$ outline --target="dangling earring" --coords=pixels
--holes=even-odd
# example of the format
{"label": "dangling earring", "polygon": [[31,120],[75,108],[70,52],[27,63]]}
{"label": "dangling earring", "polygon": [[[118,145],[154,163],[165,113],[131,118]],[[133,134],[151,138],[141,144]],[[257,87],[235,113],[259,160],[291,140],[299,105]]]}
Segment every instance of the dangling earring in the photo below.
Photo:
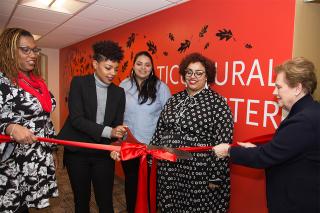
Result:
{"label": "dangling earring", "polygon": [[208,89],[209,89],[209,86],[206,80],[205,87],[203,88]]}

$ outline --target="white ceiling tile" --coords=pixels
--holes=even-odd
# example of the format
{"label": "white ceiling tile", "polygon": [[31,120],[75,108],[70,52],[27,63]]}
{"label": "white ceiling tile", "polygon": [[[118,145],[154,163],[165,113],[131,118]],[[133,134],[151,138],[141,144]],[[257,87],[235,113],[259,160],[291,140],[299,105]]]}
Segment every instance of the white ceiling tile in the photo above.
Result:
{"label": "white ceiling tile", "polygon": [[37,40],[37,44],[39,47],[54,48],[62,48],[75,43],[83,40],[87,38],[86,36],[72,35],[61,35],[53,33],[41,39],[38,42]]}
{"label": "white ceiling tile", "polygon": [[10,15],[16,4],[17,0],[1,0],[0,10],[0,14],[3,15],[5,15],[10,16]]}
{"label": "white ceiling tile", "polygon": [[26,6],[19,5],[16,10],[14,14],[14,17],[26,19],[30,19],[41,20],[42,22],[46,22],[57,23],[59,24],[63,22],[69,18],[73,16],[72,15],[61,13],[56,12],[42,9],[34,8]]}
{"label": "white ceiling tile", "polygon": [[45,34],[55,28],[56,26],[55,24],[42,22],[32,19],[33,20],[28,19],[12,18],[8,26],[9,27],[18,27],[23,28],[29,31],[34,34],[41,35]]}
{"label": "white ceiling tile", "polygon": [[106,6],[112,8],[123,10],[131,12],[138,14],[143,14],[148,13],[155,10],[160,10],[160,9],[169,5],[173,3],[165,0],[134,0],[134,2],[131,0],[120,0],[122,1],[116,0],[99,0],[94,4],[99,5],[101,5]]}
{"label": "white ceiling tile", "polygon": [[133,18],[137,16],[135,13],[131,13],[126,11],[122,11],[117,9],[110,8],[105,6],[97,5],[93,5],[88,8],[87,8],[78,14],[79,17],[83,17],[93,19],[105,21],[114,20],[122,21],[127,20]]}
{"label": "white ceiling tile", "polygon": [[[93,3],[92,5],[80,12],[72,15],[24,6],[21,5],[17,6],[15,11],[15,6],[18,0],[0,0],[0,32],[5,27],[20,27],[25,29],[34,34],[43,35],[38,42],[39,46],[53,48],[61,48],[67,46],[103,32],[105,31],[153,13],[179,4],[189,0],[104,0],[85,0]],[[14,13],[9,21],[10,15],[14,10]],[[8,26],[4,26],[9,22]]]}
{"label": "white ceiling tile", "polygon": [[166,0],[169,2],[176,3],[186,1],[184,0]]}
{"label": "white ceiling tile", "polygon": [[0,32],[2,32],[2,30],[5,26],[5,25],[7,22],[9,17],[7,16],[1,15],[0,13]]}
{"label": "white ceiling tile", "polygon": [[111,20],[106,21],[90,19],[76,16],[76,17],[73,18],[67,21],[63,26],[71,27],[75,27],[84,30],[88,30],[86,29],[92,30],[96,30],[96,32],[101,31],[107,28],[109,28],[117,24],[118,22],[119,21]]}

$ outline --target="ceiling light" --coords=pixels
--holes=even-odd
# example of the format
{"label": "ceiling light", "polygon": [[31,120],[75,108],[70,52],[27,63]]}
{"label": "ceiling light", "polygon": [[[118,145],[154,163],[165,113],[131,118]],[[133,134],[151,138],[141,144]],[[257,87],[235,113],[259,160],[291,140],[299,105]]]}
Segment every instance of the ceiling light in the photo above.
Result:
{"label": "ceiling light", "polygon": [[36,40],[37,40],[41,38],[41,35],[32,34],[32,35],[35,41]]}
{"label": "ceiling light", "polygon": [[57,12],[69,14],[73,14],[75,13],[84,7],[93,2],[92,0],[22,0],[18,3],[21,5],[43,9]]}

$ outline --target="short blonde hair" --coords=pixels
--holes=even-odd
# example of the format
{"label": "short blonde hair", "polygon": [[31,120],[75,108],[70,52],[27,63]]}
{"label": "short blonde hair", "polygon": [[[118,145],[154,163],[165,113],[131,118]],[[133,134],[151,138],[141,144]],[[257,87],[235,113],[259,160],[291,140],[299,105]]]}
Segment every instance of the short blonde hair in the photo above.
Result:
{"label": "short blonde hair", "polygon": [[317,83],[316,72],[314,64],[310,61],[303,57],[297,57],[287,61],[282,64],[275,67],[275,72],[278,74],[284,72],[289,86],[294,87],[301,83],[302,86],[304,90],[307,94],[313,94],[317,86]]}

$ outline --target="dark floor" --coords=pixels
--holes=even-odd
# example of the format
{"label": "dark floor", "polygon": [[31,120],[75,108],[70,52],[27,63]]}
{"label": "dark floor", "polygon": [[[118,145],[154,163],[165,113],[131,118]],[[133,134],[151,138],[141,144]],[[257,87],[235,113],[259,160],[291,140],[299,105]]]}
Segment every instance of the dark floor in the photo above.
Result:
{"label": "dark floor", "polygon": [[[50,207],[43,209],[38,210],[36,209],[30,209],[30,213],[74,213],[73,198],[73,194],[70,185],[66,169],[62,169],[62,150],[58,152],[59,160],[59,164],[57,171],[57,175],[59,190],[59,198],[54,198],[50,200]],[[122,179],[116,177],[114,183],[113,199],[114,209],[114,213],[125,213],[125,206],[124,185]],[[95,202],[94,195],[92,194],[90,205],[91,207],[91,213],[98,213],[98,211]]]}

